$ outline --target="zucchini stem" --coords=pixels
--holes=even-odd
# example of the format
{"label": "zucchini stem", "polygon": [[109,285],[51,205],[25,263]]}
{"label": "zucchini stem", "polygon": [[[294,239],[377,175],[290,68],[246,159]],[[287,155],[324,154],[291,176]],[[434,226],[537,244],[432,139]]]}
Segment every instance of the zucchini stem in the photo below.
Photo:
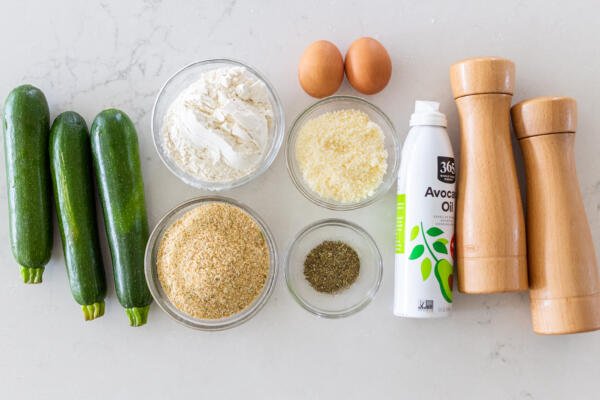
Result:
{"label": "zucchini stem", "polygon": [[146,324],[148,316],[149,309],[150,305],[142,307],[136,307],[126,308],[125,311],[129,319],[130,326],[134,327],[138,327]]}
{"label": "zucchini stem", "polygon": [[44,267],[38,268],[32,268],[28,267],[20,266],[20,271],[24,284],[38,284],[42,282],[42,275],[44,271]]}
{"label": "zucchini stem", "polygon": [[84,316],[85,321],[90,321],[103,316],[105,309],[105,305],[104,301],[100,301],[89,305],[81,305]]}

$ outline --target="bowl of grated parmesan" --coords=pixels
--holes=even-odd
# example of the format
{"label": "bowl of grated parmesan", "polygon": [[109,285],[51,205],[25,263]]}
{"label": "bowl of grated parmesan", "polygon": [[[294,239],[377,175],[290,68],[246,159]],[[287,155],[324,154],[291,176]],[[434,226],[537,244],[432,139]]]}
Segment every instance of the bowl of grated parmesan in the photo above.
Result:
{"label": "bowl of grated parmesan", "polygon": [[282,105],[274,88],[257,70],[244,63],[228,59],[215,59],[196,62],[185,66],[168,79],[158,93],[152,112],[151,127],[155,148],[166,167],[183,182],[200,189],[211,191],[223,191],[248,183],[267,170],[274,160],[283,142],[284,130],[284,117]]}
{"label": "bowl of grated parmesan", "polygon": [[332,210],[353,210],[373,203],[387,193],[396,179],[399,166],[399,141],[393,124],[383,111],[371,103],[361,98],[350,96],[332,96],[317,102],[308,108],[297,117],[291,127],[285,148],[288,172],[294,184],[303,195],[316,204]]}

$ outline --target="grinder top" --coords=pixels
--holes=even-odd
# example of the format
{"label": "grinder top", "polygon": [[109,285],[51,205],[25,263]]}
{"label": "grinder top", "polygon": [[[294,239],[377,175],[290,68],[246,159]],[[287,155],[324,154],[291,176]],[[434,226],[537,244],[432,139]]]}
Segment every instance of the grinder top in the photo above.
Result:
{"label": "grinder top", "polygon": [[467,59],[454,64],[450,67],[450,77],[453,94],[455,99],[465,96],[479,94],[503,94],[512,95],[514,90],[515,66],[513,62],[507,59],[495,57],[480,57]]}

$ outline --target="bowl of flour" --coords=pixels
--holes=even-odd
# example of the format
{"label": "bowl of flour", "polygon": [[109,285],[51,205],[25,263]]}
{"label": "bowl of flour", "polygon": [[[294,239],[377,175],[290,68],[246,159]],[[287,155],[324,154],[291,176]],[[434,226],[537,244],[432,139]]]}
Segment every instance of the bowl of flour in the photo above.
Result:
{"label": "bowl of flour", "polygon": [[274,160],[281,146],[284,134],[284,117],[281,103],[272,85],[255,69],[241,62],[228,59],[215,59],[196,62],[186,66],[174,74],[162,87],[156,99],[152,114],[152,133],[155,146],[160,157],[169,170],[185,183],[204,190],[220,191],[237,187],[249,182],[267,170]]}

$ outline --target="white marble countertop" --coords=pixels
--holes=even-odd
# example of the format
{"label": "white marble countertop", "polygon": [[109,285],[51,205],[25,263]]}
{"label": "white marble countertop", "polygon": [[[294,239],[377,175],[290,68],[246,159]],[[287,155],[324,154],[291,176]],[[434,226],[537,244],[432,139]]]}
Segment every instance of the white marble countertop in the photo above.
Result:
{"label": "white marble countertop", "polygon": [[[23,286],[8,244],[4,154],[0,166],[0,317],[0,389],[6,399],[131,399],[200,398],[287,399],[595,399],[600,369],[600,335],[595,333],[558,337],[542,337],[532,334],[527,293],[481,296],[456,295],[454,313],[449,319],[420,321],[396,318],[392,314],[394,218],[394,192],[372,206],[353,212],[329,212],[305,200],[287,177],[282,151],[269,171],[253,183],[225,194],[252,206],[271,227],[282,255],[298,229],[317,219],[334,216],[356,221],[374,236],[384,256],[384,280],[380,292],[370,306],[353,317],[334,321],[315,318],[295,304],[280,275],[273,297],[254,319],[235,329],[217,333],[198,332],[180,326],[153,304],[147,326],[137,329],[130,328],[113,292],[111,273],[105,317],[86,324],[70,293],[58,238],[41,286]],[[517,65],[516,101],[532,96],[550,94],[575,96],[579,103],[579,126],[576,149],[579,177],[594,238],[600,244],[600,146],[597,134],[600,123],[600,59],[598,9],[594,1],[385,1],[160,1],[21,1],[3,1],[0,12],[1,102],[12,87],[28,82],[42,88],[48,97],[53,117],[64,110],[76,110],[90,122],[98,111],[108,107],[122,108],[134,119],[139,133],[150,225],[177,203],[202,193],[179,182],[160,162],[150,138],[150,112],[157,90],[172,73],[188,62],[215,57],[234,57],[254,65],[272,81],[282,99],[288,123],[313,100],[301,91],[296,78],[297,61],[304,47],[317,38],[332,40],[344,51],[355,38],[370,34],[389,48],[395,70],[387,90],[369,98],[389,114],[404,139],[414,99],[438,99],[447,115],[453,143],[458,146],[456,111],[449,87],[448,68],[454,62],[470,56],[497,55],[513,59]],[[355,94],[346,82],[340,93]]]}

